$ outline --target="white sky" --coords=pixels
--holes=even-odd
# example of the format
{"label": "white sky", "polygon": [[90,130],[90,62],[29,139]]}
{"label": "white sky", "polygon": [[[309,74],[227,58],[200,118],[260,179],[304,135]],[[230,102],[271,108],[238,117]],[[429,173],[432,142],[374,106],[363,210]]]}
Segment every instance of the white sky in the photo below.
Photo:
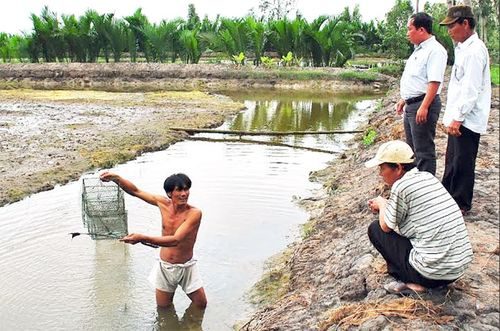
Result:
{"label": "white sky", "polygon": [[[258,9],[259,0],[144,0],[140,1],[124,0],[9,0],[3,2],[0,12],[0,32],[16,34],[31,31],[32,25],[30,17],[31,13],[40,15],[42,8],[46,5],[60,17],[61,14],[74,14],[78,17],[88,9],[95,9],[99,14],[113,13],[120,18],[134,14],[136,9],[141,8],[144,15],[153,23],[157,23],[164,19],[172,19],[178,17],[186,18],[188,5],[193,2],[197,13],[202,19],[207,14],[211,20],[218,14],[227,17],[244,17],[251,8]],[[355,4],[359,4],[363,21],[368,21],[374,19],[383,20],[386,14],[394,4],[396,0],[295,0],[296,7],[308,21],[323,14],[330,15],[338,15],[347,5],[352,9]],[[426,0],[420,0],[419,8],[421,11]],[[445,0],[427,0],[431,2],[445,2]],[[418,0],[412,0],[414,8]]]}

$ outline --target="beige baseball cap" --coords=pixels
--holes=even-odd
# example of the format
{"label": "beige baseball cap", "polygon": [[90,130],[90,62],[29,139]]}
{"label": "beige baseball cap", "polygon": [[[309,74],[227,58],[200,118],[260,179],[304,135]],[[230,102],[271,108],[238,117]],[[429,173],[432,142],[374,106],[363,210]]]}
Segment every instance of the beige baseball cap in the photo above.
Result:
{"label": "beige baseball cap", "polygon": [[410,146],[406,143],[398,140],[394,140],[383,143],[379,148],[374,158],[364,163],[366,167],[372,167],[377,166],[383,163],[387,163],[406,164],[414,162],[414,153]]}

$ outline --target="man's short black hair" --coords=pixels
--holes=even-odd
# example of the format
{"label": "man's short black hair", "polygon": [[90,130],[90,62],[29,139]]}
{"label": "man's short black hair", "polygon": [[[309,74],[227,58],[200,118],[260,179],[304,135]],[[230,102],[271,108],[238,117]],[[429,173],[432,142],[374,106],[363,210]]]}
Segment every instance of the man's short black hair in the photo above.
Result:
{"label": "man's short black hair", "polygon": [[432,34],[432,31],[433,19],[431,16],[424,12],[419,12],[417,13],[412,15],[410,18],[413,22],[414,27],[417,29],[422,27],[423,28],[430,34]]}
{"label": "man's short black hair", "polygon": [[[416,166],[415,162],[411,163],[402,163],[401,165],[404,171],[407,172],[416,167]],[[396,163],[392,163],[386,162],[385,164],[389,167],[394,169],[397,168],[398,164]]]}
{"label": "man's short black hair", "polygon": [[469,23],[469,25],[472,30],[475,29],[476,23],[476,22],[475,18],[470,17],[464,18],[465,17],[461,17],[457,19],[456,23],[461,24],[463,24],[464,20],[467,20]]}
{"label": "man's short black hair", "polygon": [[190,178],[186,175],[182,173],[178,173],[170,176],[165,179],[164,184],[164,189],[168,196],[170,197],[175,188],[184,189],[190,189],[192,184]]}

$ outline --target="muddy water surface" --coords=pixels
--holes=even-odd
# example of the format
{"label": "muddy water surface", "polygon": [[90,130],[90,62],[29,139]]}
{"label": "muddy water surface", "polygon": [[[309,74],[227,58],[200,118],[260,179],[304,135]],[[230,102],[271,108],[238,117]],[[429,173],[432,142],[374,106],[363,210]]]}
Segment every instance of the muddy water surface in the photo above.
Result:
{"label": "muddy water surface", "polygon": [[[157,256],[157,250],[142,245],[130,246],[111,240],[94,241],[84,236],[71,239],[68,232],[85,231],[81,219],[80,192],[81,180],[34,195],[17,203],[0,208],[0,232],[4,235],[0,245],[1,266],[0,285],[2,300],[0,307],[0,330],[109,330],[113,329],[136,330],[230,330],[237,321],[245,318],[254,309],[245,295],[262,274],[264,261],[300,236],[300,224],[307,220],[307,214],[294,204],[294,197],[306,197],[319,186],[308,181],[309,171],[323,168],[333,155],[284,147],[234,143],[184,141],[159,152],[146,154],[134,161],[118,166],[112,170],[131,180],[144,190],[161,194],[164,177],[175,172],[185,172],[193,179],[190,201],[204,212],[195,253],[204,282],[209,304],[204,316],[185,314],[189,301],[182,291],[178,291],[174,300],[175,310],[158,312],[155,307],[154,294],[146,279]],[[365,119],[367,111],[374,107],[375,97],[326,97],[254,94],[232,95],[244,101],[248,109],[223,124],[223,129],[291,131],[353,129]],[[159,233],[160,223],[157,209],[126,195],[130,232]],[[311,136],[280,138],[253,137],[249,138],[315,147],[340,152],[349,136]],[[207,137],[220,138],[215,135],[203,135]]]}

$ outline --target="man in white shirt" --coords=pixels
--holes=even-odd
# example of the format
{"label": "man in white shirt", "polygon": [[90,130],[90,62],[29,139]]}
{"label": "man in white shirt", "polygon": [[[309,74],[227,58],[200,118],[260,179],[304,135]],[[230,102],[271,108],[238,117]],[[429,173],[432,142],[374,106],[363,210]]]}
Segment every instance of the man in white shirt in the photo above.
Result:
{"label": "man in white shirt", "polygon": [[436,155],[434,142],[436,127],[441,107],[440,93],[447,61],[447,53],[443,46],[438,42],[432,34],[432,17],[425,13],[420,12],[411,16],[407,24],[407,36],[411,43],[415,45],[414,51],[406,63],[400,83],[401,100],[395,105],[396,111],[399,115],[404,111],[404,125],[406,141],[415,153],[418,169],[435,175],[436,169]]}
{"label": "man in white shirt", "polygon": [[476,24],[471,7],[462,5],[451,7],[448,12],[447,17],[439,24],[447,26],[449,35],[457,44],[455,48],[455,62],[452,70],[443,122],[447,128],[448,140],[444,173],[442,183],[456,201],[464,214],[471,209],[472,203],[475,174],[475,163],[479,145],[480,135],[486,132],[491,103],[491,83],[488,52],[486,46],[478,37],[474,30]]}

